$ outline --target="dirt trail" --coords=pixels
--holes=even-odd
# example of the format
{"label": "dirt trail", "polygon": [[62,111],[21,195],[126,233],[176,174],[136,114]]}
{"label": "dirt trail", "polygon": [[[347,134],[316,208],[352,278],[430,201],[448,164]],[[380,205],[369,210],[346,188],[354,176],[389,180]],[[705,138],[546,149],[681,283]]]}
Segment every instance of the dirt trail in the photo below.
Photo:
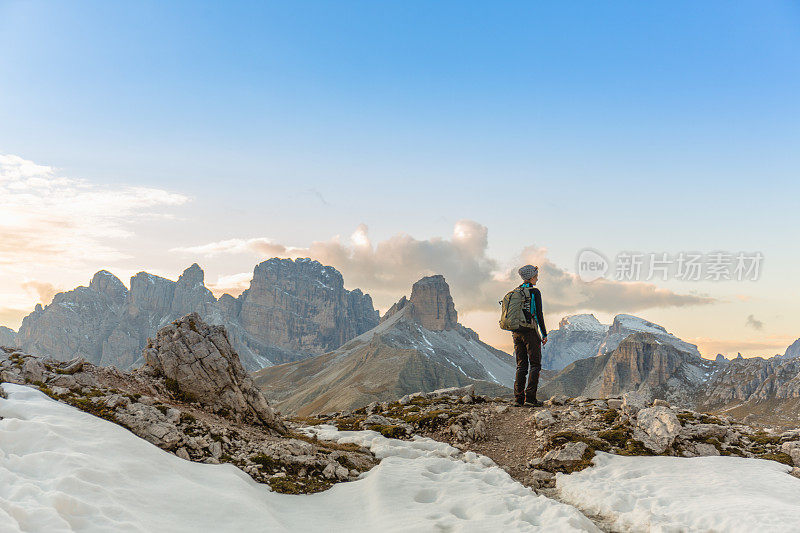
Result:
{"label": "dirt trail", "polygon": [[[541,445],[541,436],[537,436],[534,428],[529,419],[536,411],[544,408],[514,407],[510,401],[506,404],[496,404],[484,413],[487,427],[487,439],[466,444],[453,443],[459,448],[465,451],[469,450],[489,457],[515,479],[537,493],[575,508],[589,519],[603,532],[614,533],[622,531],[614,527],[615,517],[602,515],[579,507],[563,499],[559,491],[552,482],[543,482],[535,476],[534,472],[528,465],[528,460],[537,455]],[[431,433],[430,436],[439,440],[449,440],[445,434]]]}

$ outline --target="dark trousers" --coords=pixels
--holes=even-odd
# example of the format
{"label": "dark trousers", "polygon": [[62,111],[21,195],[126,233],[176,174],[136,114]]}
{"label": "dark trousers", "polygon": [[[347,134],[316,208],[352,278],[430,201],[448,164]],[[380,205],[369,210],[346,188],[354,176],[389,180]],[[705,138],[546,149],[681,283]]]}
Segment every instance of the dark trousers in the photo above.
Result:
{"label": "dark trousers", "polygon": [[512,333],[516,361],[516,377],[514,385],[514,393],[517,403],[530,402],[535,402],[541,366],[541,340],[536,330],[520,330]]}

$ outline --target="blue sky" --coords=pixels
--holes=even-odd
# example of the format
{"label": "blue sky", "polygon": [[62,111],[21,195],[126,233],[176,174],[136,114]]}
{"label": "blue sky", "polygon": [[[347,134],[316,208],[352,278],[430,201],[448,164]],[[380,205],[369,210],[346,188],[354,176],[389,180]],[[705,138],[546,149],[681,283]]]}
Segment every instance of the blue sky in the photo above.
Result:
{"label": "blue sky", "polygon": [[[407,2],[202,3],[0,2],[0,153],[12,154],[102,187],[149,186],[189,197],[171,211],[174,221],[121,222],[128,234],[109,245],[128,250],[129,259],[86,262],[54,282],[65,288],[84,281],[104,265],[122,272],[143,268],[173,276],[195,258],[169,250],[228,239],[266,237],[289,246],[307,247],[311,242],[349,235],[363,222],[375,243],[404,232],[422,240],[450,236],[457,220],[473,220],[488,228],[488,255],[511,265],[526,246],[545,247],[552,262],[571,269],[577,250],[590,245],[611,255],[619,251],[762,250],[768,267],[758,285],[682,285],[669,281],[662,286],[679,293],[698,292],[722,299],[747,298],[749,309],[722,305],[652,310],[651,315],[686,336],[748,341],[770,334],[777,345],[800,334],[788,325],[795,309],[785,293],[798,290],[793,276],[800,255],[789,241],[800,220],[797,200],[800,189],[800,4],[793,2],[614,2],[533,3]],[[255,257],[216,257],[203,264],[211,277],[251,270]],[[0,277],[0,289],[20,310],[27,305],[16,273]],[[735,331],[753,311],[766,323],[766,331]]]}

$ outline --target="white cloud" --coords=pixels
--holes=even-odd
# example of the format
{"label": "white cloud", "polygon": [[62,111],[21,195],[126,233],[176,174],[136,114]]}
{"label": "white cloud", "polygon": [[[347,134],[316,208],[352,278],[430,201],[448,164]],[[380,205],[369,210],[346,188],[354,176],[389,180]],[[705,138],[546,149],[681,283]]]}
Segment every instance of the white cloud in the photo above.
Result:
{"label": "white cloud", "polygon": [[246,272],[224,276],[219,276],[215,283],[208,282],[206,286],[211,290],[215,297],[219,298],[223,294],[227,293],[233,296],[237,296],[248,288],[253,277],[253,272]]}
{"label": "white cloud", "polygon": [[180,247],[172,249],[171,251],[212,257],[225,254],[240,254],[244,253],[267,257],[281,256],[285,256],[292,250],[267,238],[253,238],[251,239],[230,239],[192,247]]}
{"label": "white cloud", "polygon": [[[366,224],[359,225],[346,242],[337,236],[327,241],[314,242],[307,248],[288,247],[268,238],[234,239],[185,248],[177,248],[176,251],[209,256],[230,253],[251,253],[261,259],[272,257],[310,257],[341,270],[348,287],[358,287],[370,293],[378,306],[385,309],[401,295],[409,292],[412,284],[424,275],[443,274],[450,285],[458,310],[464,312],[497,310],[497,303],[508,290],[519,282],[516,272],[518,266],[502,268],[498,260],[487,256],[488,228],[469,219],[456,222],[451,238],[416,239],[402,232],[376,244],[371,241]],[[515,264],[533,263],[540,267],[540,285],[546,296],[547,312],[574,312],[580,310],[592,310],[612,312],[632,312],[647,308],[706,304],[715,300],[708,297],[678,294],[648,283],[628,283],[606,280],[584,283],[574,274],[550,262],[545,248],[529,247],[524,249]]]}
{"label": "white cloud", "polygon": [[117,247],[123,239],[132,235],[130,224],[133,220],[163,216],[162,208],[182,205],[190,199],[186,196],[159,189],[139,187],[114,187],[100,186],[87,181],[60,176],[54,168],[37,164],[14,155],[0,155],[0,265],[13,265],[17,271],[24,270],[26,264],[45,261],[52,266],[105,262],[123,258],[126,254]]}
{"label": "white cloud", "polygon": [[38,303],[45,305],[49,304],[57,293],[61,291],[55,287],[52,283],[35,280],[26,280],[21,285],[22,287],[27,293],[37,297]]}

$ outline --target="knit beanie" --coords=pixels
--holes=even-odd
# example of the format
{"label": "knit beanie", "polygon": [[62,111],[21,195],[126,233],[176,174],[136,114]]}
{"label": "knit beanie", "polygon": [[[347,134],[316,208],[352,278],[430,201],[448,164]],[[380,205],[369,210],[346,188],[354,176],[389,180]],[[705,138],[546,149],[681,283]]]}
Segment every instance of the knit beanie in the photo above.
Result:
{"label": "knit beanie", "polygon": [[538,267],[531,265],[526,265],[521,267],[518,272],[522,279],[526,280],[530,279],[534,277],[538,274]]}

